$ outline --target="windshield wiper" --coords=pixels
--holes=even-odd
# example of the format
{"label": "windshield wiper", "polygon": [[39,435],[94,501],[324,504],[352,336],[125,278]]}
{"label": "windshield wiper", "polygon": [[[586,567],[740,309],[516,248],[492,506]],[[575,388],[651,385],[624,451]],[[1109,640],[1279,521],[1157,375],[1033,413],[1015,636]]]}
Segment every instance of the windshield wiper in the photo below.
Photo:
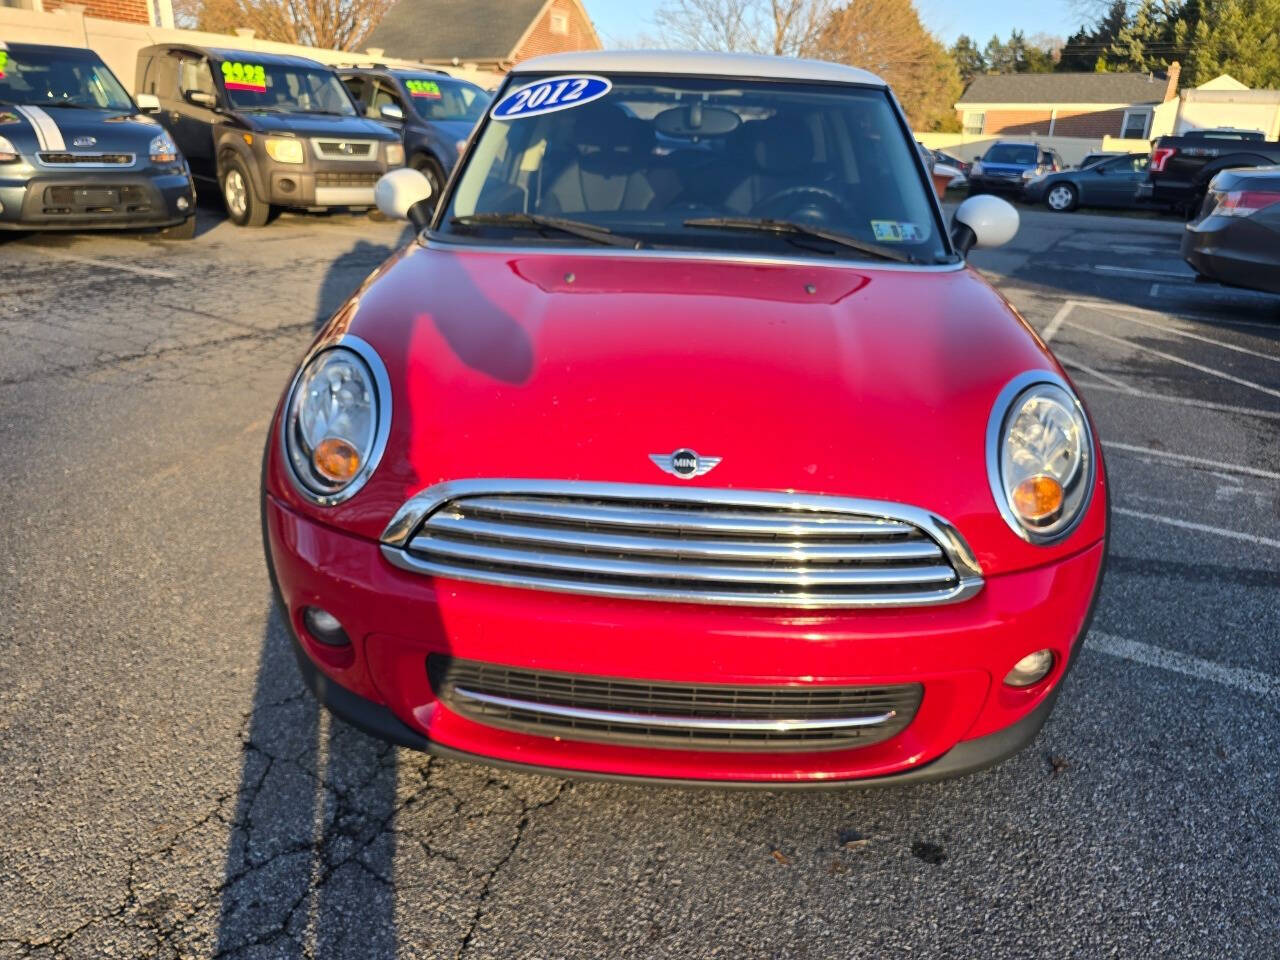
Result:
{"label": "windshield wiper", "polygon": [[683,222],[685,227],[737,229],[817,238],[851,248],[871,257],[903,263],[921,263],[919,259],[904,252],[883,247],[837,231],[830,230],[822,226],[793,221],[764,218],[709,217],[688,219]]}
{"label": "windshield wiper", "polygon": [[492,212],[467,215],[452,218],[449,224],[463,226],[490,226],[556,230],[601,244],[639,249],[642,245],[640,241],[615,234],[607,228],[563,218],[519,212]]}

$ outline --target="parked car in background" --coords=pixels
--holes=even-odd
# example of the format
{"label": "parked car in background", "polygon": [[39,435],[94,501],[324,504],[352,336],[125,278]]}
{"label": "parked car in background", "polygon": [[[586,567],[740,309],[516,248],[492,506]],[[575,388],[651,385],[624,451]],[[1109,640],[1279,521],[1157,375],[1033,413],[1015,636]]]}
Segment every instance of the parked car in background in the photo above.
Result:
{"label": "parked car in background", "polygon": [[1035,176],[1065,169],[1065,165],[1056,151],[1045,149],[1032,142],[1019,142],[1001,141],[991,146],[971,167],[968,175],[969,191],[970,195],[982,193],[1001,193],[1017,196],[1021,195],[1025,183]]}
{"label": "parked car in background", "polygon": [[613,51],[555,54],[514,64],[434,210],[425,178],[409,168],[391,172],[378,185],[380,210],[420,230],[323,329],[282,394],[266,444],[261,504],[268,569],[304,678],[331,711],[381,738],[442,754],[595,776],[763,786],[910,783],[973,772],[1028,745],[1046,720],[1087,632],[1106,552],[1109,492],[1100,447],[1082,403],[1051,352],[963,255],[1013,238],[1018,212],[996,196],[967,198],[947,223],[897,100],[879,77],[842,64],[734,54]]}
{"label": "parked car in background", "polygon": [[1086,154],[1084,158],[1076,165],[1076,169],[1083,169],[1104,160],[1126,155],[1118,151],[1104,151]]}
{"label": "parked car in background", "polygon": [[1033,178],[1027,184],[1022,198],[1028,202],[1037,203],[1043,202],[1051,211],[1066,212],[1081,206],[1123,208],[1138,206],[1137,188],[1146,179],[1146,170],[1149,158],[1147,154],[1136,153],[1100,160],[1083,168],[1056,172]]}
{"label": "parked car in background", "polygon": [[967,177],[972,167],[972,163],[963,160],[954,155],[941,150],[933,150],[932,153],[936,161],[940,163],[946,164],[958,170]]}
{"label": "parked car in background", "polygon": [[80,230],[114,228],[167,228],[168,237],[191,238],[195,225],[195,191],[188,167],[172,138],[139,108],[101,58],[88,49],[21,43],[0,43],[0,230]]}
{"label": "parked car in background", "polygon": [[1209,183],[1220,171],[1231,168],[1259,167],[1280,163],[1280,142],[1266,141],[1261,132],[1225,128],[1196,131],[1177,136],[1158,137],[1153,145],[1147,179],[1139,192],[1140,200],[1168,205],[1190,217],[1202,208]]}
{"label": "parked car in background", "polygon": [[479,86],[438,71],[389,68],[377,64],[337,69],[344,84],[368,117],[387,123],[402,136],[407,165],[422,172],[432,184],[434,195],[439,197],[470,133],[490,102],[491,96]]}
{"label": "parked car in background", "polygon": [[238,226],[260,227],[268,221],[272,206],[312,209],[373,206],[375,183],[383,173],[404,163],[404,149],[398,136],[383,125],[361,116],[334,70],[304,57],[170,43],[143,48],[138,54],[136,89],[157,99],[156,114],[186,156],[195,177],[218,185],[230,219]]}
{"label": "parked car in background", "polygon": [[1187,224],[1181,247],[1182,256],[1202,278],[1230,285],[1280,293],[1280,166],[1222,170],[1210,182],[1204,203],[1197,219]]}

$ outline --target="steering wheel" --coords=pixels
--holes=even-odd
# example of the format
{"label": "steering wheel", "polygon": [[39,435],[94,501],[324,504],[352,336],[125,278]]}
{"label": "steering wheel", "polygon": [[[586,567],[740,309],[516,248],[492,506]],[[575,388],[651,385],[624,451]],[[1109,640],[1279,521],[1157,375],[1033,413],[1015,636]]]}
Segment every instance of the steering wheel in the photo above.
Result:
{"label": "steering wheel", "polygon": [[803,185],[785,188],[758,202],[750,210],[751,216],[792,219],[798,213],[812,211],[816,214],[815,219],[823,221],[846,219],[851,214],[844,201],[831,189],[810,185]]}

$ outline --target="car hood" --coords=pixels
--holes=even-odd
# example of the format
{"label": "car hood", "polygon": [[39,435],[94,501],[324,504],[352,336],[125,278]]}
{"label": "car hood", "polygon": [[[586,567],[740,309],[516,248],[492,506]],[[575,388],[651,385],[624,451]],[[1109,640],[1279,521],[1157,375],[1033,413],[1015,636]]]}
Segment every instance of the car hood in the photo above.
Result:
{"label": "car hood", "polygon": [[681,483],[649,459],[685,447],[722,461],[713,471],[686,485],[813,492],[900,502],[935,511],[961,529],[981,560],[1025,566],[1046,562],[1053,548],[1032,548],[1014,535],[996,513],[986,471],[986,428],[998,392],[1016,375],[1033,368],[1061,372],[1046,349],[1008,304],[972,270],[897,270],[850,264],[759,263],[569,252],[486,252],[414,245],[387,263],[334,318],[321,338],[353,333],[374,347],[386,364],[392,387],[393,418],[387,453],[369,484],[351,501],[326,513],[329,521],[375,538],[406,498],[431,484],[461,478],[542,478],[658,484]]}
{"label": "car hood", "polygon": [[[21,107],[0,103],[0,134],[10,140],[20,152],[28,155],[38,150],[104,152],[124,151],[146,155],[151,141],[163,130],[152,118],[131,111]],[[76,145],[76,139],[92,138],[94,142]]]}
{"label": "car hood", "polygon": [[291,115],[282,113],[252,112],[238,112],[237,116],[253,130],[264,133],[291,133],[301,137],[320,136],[332,136],[356,139],[372,139],[386,141],[395,141],[399,138],[380,123],[357,116],[338,116],[319,114]]}

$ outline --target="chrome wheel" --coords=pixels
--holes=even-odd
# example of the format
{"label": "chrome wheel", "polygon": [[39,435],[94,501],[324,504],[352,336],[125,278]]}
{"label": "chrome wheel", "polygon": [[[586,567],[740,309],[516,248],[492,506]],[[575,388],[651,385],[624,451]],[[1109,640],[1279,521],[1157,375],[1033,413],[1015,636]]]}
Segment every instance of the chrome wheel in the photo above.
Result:
{"label": "chrome wheel", "polygon": [[224,197],[227,208],[232,215],[238,218],[245,217],[248,205],[247,186],[241,172],[235,169],[230,169],[226,174],[224,180]]}
{"label": "chrome wheel", "polygon": [[1053,187],[1048,193],[1046,200],[1049,207],[1056,211],[1068,211],[1074,203],[1074,192],[1070,187],[1063,185]]}

